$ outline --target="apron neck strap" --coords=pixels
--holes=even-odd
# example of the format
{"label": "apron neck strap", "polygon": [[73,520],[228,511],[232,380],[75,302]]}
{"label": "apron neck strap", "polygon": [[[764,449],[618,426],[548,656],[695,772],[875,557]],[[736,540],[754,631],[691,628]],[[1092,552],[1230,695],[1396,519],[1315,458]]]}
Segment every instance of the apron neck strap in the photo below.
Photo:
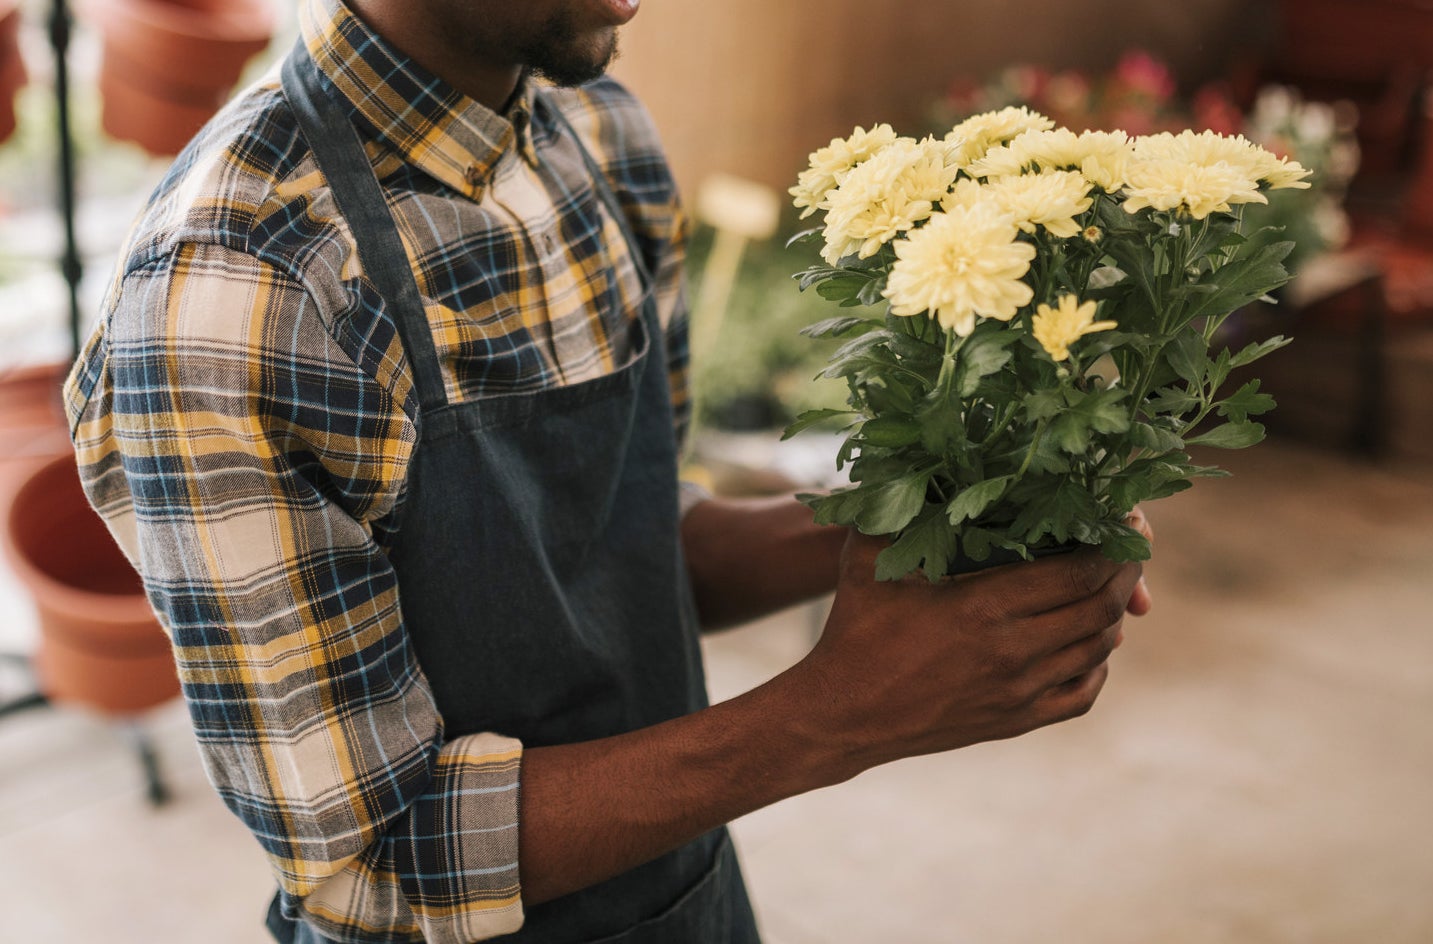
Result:
{"label": "apron neck strap", "polygon": [[390,310],[409,364],[421,408],[425,411],[445,405],[447,400],[432,334],[408,258],[371,165],[352,124],[331,92],[325,90],[323,76],[300,39],[282,66],[282,86],[320,170],[329,183],[335,201],[352,231],[362,268]]}
{"label": "apron neck strap", "polygon": [[557,125],[574,141],[589,172],[594,189],[621,232],[645,290],[649,290],[652,285],[652,278],[643,256],[639,243],[619,200],[608,182],[606,175],[567,118],[555,104],[545,101],[546,110],[554,119]]}
{"label": "apron neck strap", "polygon": [[[336,204],[352,231],[362,268],[390,310],[412,373],[420,405],[425,412],[448,403],[431,330],[409,260],[383,193],[355,130],[300,38],[282,66],[282,87],[318,166],[328,182]],[[589,172],[594,190],[621,232],[646,294],[644,309],[652,309],[652,279],[627,216],[596,160],[561,110],[548,101],[546,110],[575,144]]]}

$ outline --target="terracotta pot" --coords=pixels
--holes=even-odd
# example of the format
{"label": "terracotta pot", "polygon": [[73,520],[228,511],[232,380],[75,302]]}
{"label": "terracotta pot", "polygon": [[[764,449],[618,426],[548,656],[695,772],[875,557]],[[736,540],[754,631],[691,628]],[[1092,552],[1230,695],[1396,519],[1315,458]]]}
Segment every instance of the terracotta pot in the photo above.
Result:
{"label": "terracotta pot", "polygon": [[69,450],[69,438],[61,400],[61,387],[69,368],[69,364],[43,364],[0,371],[0,472],[14,464],[60,454]]}
{"label": "terracotta pot", "polygon": [[39,615],[40,637],[35,663],[42,690],[54,701],[81,704],[108,714],[132,714],[165,702],[180,691],[169,642],[150,609],[139,578],[85,498],[79,483],[74,456],[70,453],[40,465],[11,490],[5,513],[5,545],[14,571],[33,597]]}
{"label": "terracotta pot", "polygon": [[269,45],[275,30],[275,11],[272,0],[88,0],[81,9],[84,15],[98,26],[103,38],[99,84],[102,100],[102,126],[113,138],[134,141],[155,155],[175,155],[225,102],[248,62]]}
{"label": "terracotta pot", "polygon": [[16,129],[15,96],[28,80],[18,41],[18,35],[21,17],[20,0],[0,0],[0,143],[9,138]]}

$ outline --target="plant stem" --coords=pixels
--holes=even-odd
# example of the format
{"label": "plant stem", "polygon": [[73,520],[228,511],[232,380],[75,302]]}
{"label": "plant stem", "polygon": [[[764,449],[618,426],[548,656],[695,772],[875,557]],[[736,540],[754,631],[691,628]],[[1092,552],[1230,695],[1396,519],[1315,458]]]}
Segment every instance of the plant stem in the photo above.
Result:
{"label": "plant stem", "polygon": [[1038,422],[1036,430],[1025,456],[1015,476],[1015,482],[1021,480],[1033,462],[1033,458],[1042,440],[1048,426],[1048,420],[1043,419]]}

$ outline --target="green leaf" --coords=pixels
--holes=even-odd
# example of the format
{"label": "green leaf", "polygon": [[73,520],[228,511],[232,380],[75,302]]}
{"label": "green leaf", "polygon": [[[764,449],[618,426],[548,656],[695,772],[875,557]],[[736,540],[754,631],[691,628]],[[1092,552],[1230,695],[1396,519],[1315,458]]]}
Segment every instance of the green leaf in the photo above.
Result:
{"label": "green leaf", "polygon": [[1200,400],[1186,391],[1173,387],[1163,387],[1158,390],[1155,395],[1147,400],[1146,407],[1152,414],[1179,416],[1192,412],[1200,406]]}
{"label": "green leaf", "polygon": [[1191,486],[1187,471],[1177,464],[1156,459],[1145,459],[1139,461],[1112,478],[1109,484],[1109,493],[1113,511],[1125,515],[1142,502],[1157,500],[1185,490]]}
{"label": "green leaf", "polygon": [[858,415],[854,410],[818,409],[802,412],[784,431],[781,438],[784,441],[807,429],[825,422],[836,417]]}
{"label": "green leaf", "polygon": [[838,303],[846,307],[853,307],[861,303],[860,294],[869,282],[865,277],[857,275],[839,274],[820,281],[816,285],[817,292],[821,297]]}
{"label": "green leaf", "polygon": [[925,393],[923,389],[911,390],[918,383],[902,374],[888,374],[878,377],[871,377],[862,385],[861,389],[871,413],[882,414],[894,412],[908,414],[915,410],[919,398],[923,397]]}
{"label": "green leaf", "polygon": [[961,546],[965,555],[973,561],[982,562],[988,559],[993,549],[998,547],[1014,551],[1026,560],[1032,559],[1027,547],[1019,542],[987,529],[975,527],[964,529],[961,535]]}
{"label": "green leaf", "polygon": [[1198,477],[1209,478],[1228,478],[1233,474],[1228,471],[1215,466],[1202,466],[1188,465],[1183,469],[1183,473],[1192,478]]}
{"label": "green leaf", "polygon": [[804,230],[798,232],[788,239],[785,244],[785,248],[790,248],[800,243],[812,241],[818,236],[824,233],[824,227],[815,227]]}
{"label": "green leaf", "polygon": [[1281,336],[1277,336],[1262,342],[1251,343],[1231,358],[1231,366],[1236,369],[1253,362],[1264,356],[1289,344],[1292,340]]}
{"label": "green leaf", "polygon": [[834,491],[825,495],[803,494],[796,496],[814,510],[813,520],[820,525],[840,525],[849,527],[855,525],[857,516],[866,504],[866,491],[857,487],[851,487]]}
{"label": "green leaf", "polygon": [[856,516],[855,524],[862,533],[873,535],[893,534],[906,527],[924,507],[929,473],[918,472],[909,474],[868,490],[863,489],[865,499],[864,506]]}
{"label": "green leaf", "polygon": [[985,480],[961,490],[947,507],[947,517],[950,525],[958,525],[964,521],[977,519],[987,508],[1001,497],[1014,477],[1008,475]]}
{"label": "green leaf", "polygon": [[1159,289],[1157,268],[1159,261],[1146,247],[1141,240],[1128,240],[1109,238],[1102,245],[1116,261],[1134,285],[1138,286],[1150,310],[1159,311],[1163,306]]}
{"label": "green leaf", "polygon": [[931,506],[887,548],[881,551],[876,558],[876,580],[898,580],[924,566],[928,578],[934,581],[944,574],[956,550],[956,535],[937,506]]}
{"label": "green leaf", "polygon": [[1247,422],[1249,416],[1261,414],[1273,409],[1276,405],[1274,398],[1268,394],[1258,392],[1261,384],[1260,380],[1255,379],[1245,384],[1234,394],[1219,404],[1217,408],[1218,414],[1238,424]]}
{"label": "green leaf", "polygon": [[1148,540],[1137,531],[1120,522],[1102,522],[1099,529],[1100,547],[1104,556],[1115,562],[1128,562],[1149,560],[1151,556],[1151,550]]}
{"label": "green leaf", "polygon": [[941,456],[968,443],[968,436],[962,418],[957,410],[948,408],[941,404],[930,404],[922,407],[917,417],[922,429],[921,443],[924,449],[934,456]]}
{"label": "green leaf", "polygon": [[920,423],[907,416],[882,416],[867,421],[861,426],[860,435],[863,441],[874,445],[888,447],[898,447],[913,444],[920,440],[922,431]]}
{"label": "green leaf", "polygon": [[1097,433],[1107,434],[1122,433],[1128,429],[1129,421],[1128,412],[1120,405],[1127,393],[1121,388],[1109,388],[1077,396],[1067,411],[1056,416],[1051,423],[1047,434],[1062,451],[1071,454],[1080,454],[1088,449],[1093,435]]}
{"label": "green leaf", "polygon": [[1196,386],[1203,385],[1208,361],[1206,344],[1201,336],[1193,332],[1183,332],[1166,349],[1166,358],[1179,377]]}
{"label": "green leaf", "polygon": [[944,352],[942,347],[919,339],[901,331],[891,331],[890,336],[890,349],[897,354],[906,365],[918,369],[936,369],[943,358]]}
{"label": "green leaf", "polygon": [[976,334],[967,339],[957,355],[957,379],[956,388],[962,397],[972,397],[980,388],[985,377],[996,373],[1009,363],[1013,356],[1008,347],[1019,337],[1012,332],[1003,331],[996,333]]}
{"label": "green leaf", "polygon": [[1088,450],[1092,434],[1088,419],[1079,413],[1069,412],[1057,417],[1050,425],[1046,434],[1049,441],[1063,452],[1072,455],[1079,455]]}
{"label": "green leaf", "polygon": [[1184,440],[1172,431],[1141,422],[1132,424],[1129,430],[1131,444],[1139,448],[1146,449],[1159,454],[1179,451],[1184,448]]}
{"label": "green leaf", "polygon": [[1189,445],[1202,445],[1217,448],[1233,449],[1251,446],[1261,441],[1265,435],[1265,429],[1260,423],[1246,422],[1230,422],[1215,427],[1202,435],[1186,440]]}
{"label": "green leaf", "polygon": [[1258,300],[1272,290],[1286,283],[1291,276],[1281,263],[1295,245],[1288,241],[1259,246],[1251,240],[1238,248],[1236,259],[1220,268],[1215,276],[1219,287],[1191,305],[1186,313],[1189,319],[1225,314]]}
{"label": "green leaf", "polygon": [[884,274],[879,277],[870,279],[864,287],[858,292],[856,300],[862,305],[871,306],[879,304],[884,298],[883,294],[887,283],[887,278]]}
{"label": "green leaf", "polygon": [[799,290],[803,291],[815,284],[841,274],[844,270],[839,268],[820,264],[815,264],[793,276],[798,282]]}
{"label": "green leaf", "polygon": [[1220,351],[1216,358],[1208,366],[1206,383],[1211,394],[1222,386],[1228,376],[1231,369],[1231,356],[1229,350],[1225,349]]}
{"label": "green leaf", "polygon": [[1030,420],[1034,422],[1051,419],[1067,406],[1066,401],[1059,390],[1037,390],[1028,395],[1024,401],[1026,412]]}
{"label": "green leaf", "polygon": [[801,335],[816,339],[828,337],[837,337],[852,333],[853,329],[860,327],[864,332],[880,327],[880,323],[872,320],[853,316],[843,316],[826,319],[807,326],[800,330]]}
{"label": "green leaf", "polygon": [[[1098,521],[1103,511],[1096,500],[1081,484],[1066,478],[1055,492],[1051,517],[1049,521],[1049,533],[1057,543],[1066,543],[1073,539],[1087,543],[1092,534],[1091,522]],[[1027,539],[1027,543],[1035,542]]]}
{"label": "green leaf", "polygon": [[855,376],[869,370],[880,373],[896,365],[895,357],[883,346],[890,336],[884,328],[870,331],[844,343],[831,357],[827,366],[818,376],[831,378]]}

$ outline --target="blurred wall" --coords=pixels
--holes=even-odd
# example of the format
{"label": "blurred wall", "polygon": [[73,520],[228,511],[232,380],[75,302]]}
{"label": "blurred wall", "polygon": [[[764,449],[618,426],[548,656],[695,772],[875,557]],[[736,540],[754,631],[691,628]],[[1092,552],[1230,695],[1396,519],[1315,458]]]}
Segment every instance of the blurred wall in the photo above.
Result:
{"label": "blurred wall", "polygon": [[719,0],[644,0],[640,13],[622,34],[622,58],[612,70],[646,100],[663,134],[683,189],[690,195],[697,181],[715,171],[739,174],[784,189],[792,183],[810,151],[857,125],[888,121],[907,134],[917,130],[925,104],[959,78],[979,78],[1015,62],[1098,69],[1110,66],[1126,48],[1141,47],[1167,61],[1185,83],[1198,83],[1220,73],[1243,54],[1267,41],[1267,0]]}

